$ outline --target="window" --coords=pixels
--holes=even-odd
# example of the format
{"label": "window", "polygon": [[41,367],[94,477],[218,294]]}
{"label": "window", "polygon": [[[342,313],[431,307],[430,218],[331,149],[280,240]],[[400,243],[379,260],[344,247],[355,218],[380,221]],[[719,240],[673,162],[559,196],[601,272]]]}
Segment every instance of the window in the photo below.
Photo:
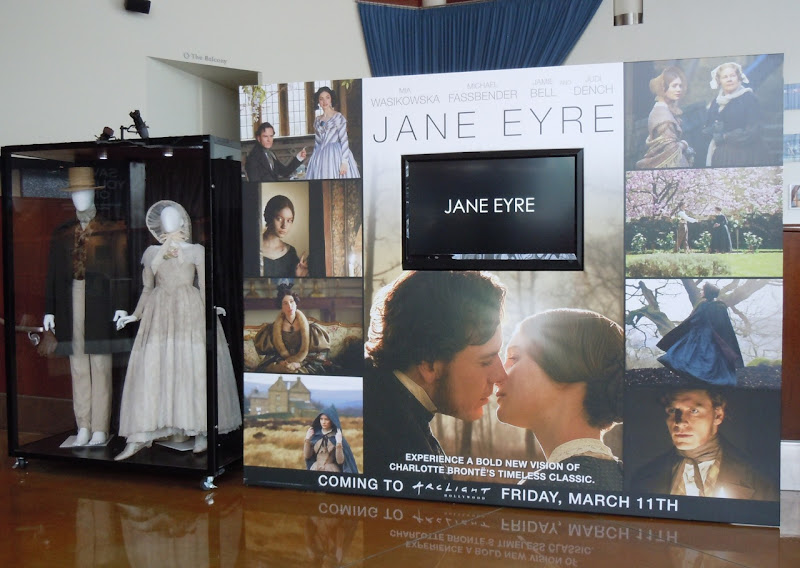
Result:
{"label": "window", "polygon": [[313,134],[313,120],[318,111],[312,101],[314,92],[324,86],[333,89],[331,81],[301,82],[241,87],[239,95],[240,113],[240,140],[253,140],[255,130],[261,122],[268,122],[274,127],[276,136],[304,136]]}
{"label": "window", "polygon": [[279,90],[277,84],[258,86],[248,86],[240,88],[240,134],[241,140],[252,140],[255,136],[255,129],[263,122],[268,122],[274,127],[276,134],[281,131],[279,96]]}
{"label": "window", "polygon": [[308,130],[306,118],[306,101],[305,83],[299,82],[287,84],[287,101],[289,121],[289,136],[300,136],[308,134]]}

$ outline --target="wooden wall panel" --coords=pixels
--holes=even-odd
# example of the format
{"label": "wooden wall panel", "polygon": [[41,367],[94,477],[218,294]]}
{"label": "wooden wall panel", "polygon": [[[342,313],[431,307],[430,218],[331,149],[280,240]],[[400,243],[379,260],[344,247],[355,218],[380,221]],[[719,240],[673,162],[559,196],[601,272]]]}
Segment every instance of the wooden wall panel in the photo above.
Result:
{"label": "wooden wall panel", "polygon": [[784,308],[783,331],[783,378],[781,399],[782,403],[781,438],[785,440],[800,440],[800,347],[800,298],[800,226],[786,226],[784,230]]}

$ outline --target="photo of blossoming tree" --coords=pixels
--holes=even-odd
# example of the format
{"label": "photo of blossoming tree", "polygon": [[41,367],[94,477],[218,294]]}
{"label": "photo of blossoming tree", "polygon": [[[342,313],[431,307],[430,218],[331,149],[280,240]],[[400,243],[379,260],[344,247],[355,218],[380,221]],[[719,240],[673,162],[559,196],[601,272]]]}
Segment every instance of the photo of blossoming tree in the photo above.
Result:
{"label": "photo of blossoming tree", "polygon": [[782,277],[782,167],[757,168],[730,168],[629,171],[626,175],[626,210],[625,231],[626,275],[633,278],[734,276],[741,277]]}

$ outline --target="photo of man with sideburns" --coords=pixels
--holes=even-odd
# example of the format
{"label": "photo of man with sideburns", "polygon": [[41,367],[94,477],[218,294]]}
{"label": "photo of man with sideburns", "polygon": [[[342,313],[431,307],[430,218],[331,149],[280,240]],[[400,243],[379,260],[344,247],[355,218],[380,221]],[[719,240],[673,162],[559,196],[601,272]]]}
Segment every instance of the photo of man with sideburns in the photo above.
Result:
{"label": "photo of man with sideburns", "polygon": [[403,274],[380,292],[373,305],[368,341],[366,345],[367,361],[364,382],[365,438],[365,472],[385,472],[390,470],[389,464],[405,462],[406,453],[444,456],[444,452],[431,430],[430,423],[437,412],[470,422],[480,418],[497,382],[506,376],[499,354],[502,344],[501,319],[506,290],[494,276],[476,271],[452,272],[411,272]]}
{"label": "photo of man with sideburns", "polygon": [[666,413],[666,423],[673,446],[670,450],[641,467],[632,477],[631,490],[640,492],[705,497],[756,500],[777,500],[779,496],[776,484],[762,474],[754,462],[720,433],[719,429],[726,417],[728,402],[722,391],[702,386],[690,386],[670,389],[662,395],[660,401]]}
{"label": "photo of man with sideburns", "polygon": [[306,151],[304,147],[288,164],[281,163],[272,149],[275,133],[273,126],[268,122],[263,122],[259,126],[255,134],[256,143],[246,158],[245,166],[248,182],[273,182],[290,176],[300,165],[306,157]]}

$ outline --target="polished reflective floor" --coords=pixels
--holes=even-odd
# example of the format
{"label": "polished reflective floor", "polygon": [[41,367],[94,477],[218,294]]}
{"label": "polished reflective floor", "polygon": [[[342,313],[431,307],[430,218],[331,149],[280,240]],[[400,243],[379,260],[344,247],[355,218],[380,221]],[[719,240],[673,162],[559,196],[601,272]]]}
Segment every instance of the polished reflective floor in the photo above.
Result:
{"label": "polished reflective floor", "polygon": [[229,471],[216,480],[219,488],[204,492],[197,477],[120,472],[118,468],[100,470],[80,464],[31,459],[26,469],[11,469],[15,459],[7,457],[5,433],[1,431],[0,566],[82,566],[278,567],[282,566],[427,567],[559,566],[570,567],[800,567],[800,493],[783,492],[781,529],[565,513],[325,494],[242,486],[240,470]]}

